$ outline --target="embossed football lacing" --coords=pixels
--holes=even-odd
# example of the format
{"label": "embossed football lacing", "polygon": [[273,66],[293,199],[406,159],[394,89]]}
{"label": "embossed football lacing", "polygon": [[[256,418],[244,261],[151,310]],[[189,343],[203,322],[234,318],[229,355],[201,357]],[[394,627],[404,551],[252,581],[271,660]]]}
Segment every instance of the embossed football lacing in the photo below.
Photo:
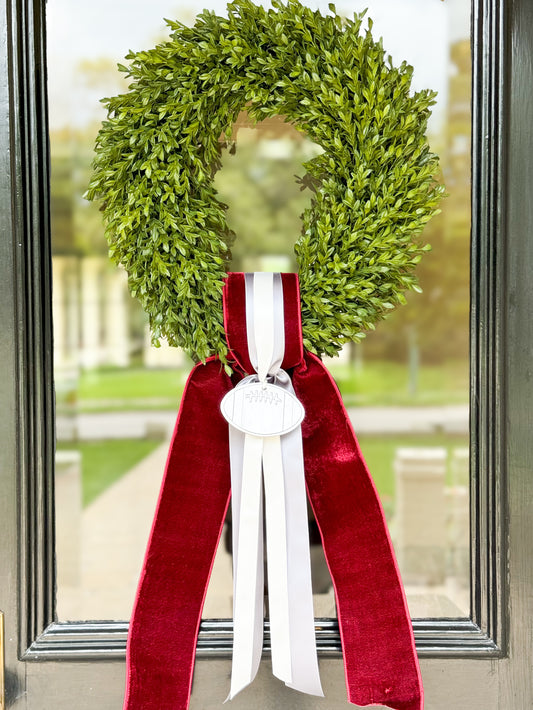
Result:
{"label": "embossed football lacing", "polygon": [[257,389],[246,393],[245,396],[249,401],[253,403],[257,403],[273,405],[278,405],[282,403],[281,397],[276,393],[271,390]]}

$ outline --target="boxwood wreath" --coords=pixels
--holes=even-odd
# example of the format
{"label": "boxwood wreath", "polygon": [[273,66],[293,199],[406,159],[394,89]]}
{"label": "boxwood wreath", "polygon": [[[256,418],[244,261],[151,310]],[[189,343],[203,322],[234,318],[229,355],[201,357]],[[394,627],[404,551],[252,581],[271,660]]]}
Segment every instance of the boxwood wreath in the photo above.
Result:
{"label": "boxwood wreath", "polygon": [[335,355],[346,341],[357,341],[395,306],[405,302],[404,291],[418,288],[414,268],[428,247],[419,239],[424,226],[436,211],[443,188],[435,180],[439,158],[430,152],[425,133],[435,93],[429,90],[411,93],[412,68],[405,63],[396,68],[371,33],[372,23],[362,30],[364,12],[349,20],[340,17],[332,4],[327,17],[302,5],[298,0],[274,1],[269,11],[246,0],[229,3],[227,19],[203,10],[191,28],[170,20],[171,38],[151,50],[128,54],[129,67],[118,65],[132,80],[127,93],[104,100],[109,114],[97,137],[94,171],[87,198],[101,200],[111,257],[127,270],[131,293],[139,298],[149,317],[154,343],[163,337],[172,345],[182,347],[197,361],[216,353],[226,362],[221,293],[234,235],[226,223],[227,206],[218,201],[212,179],[221,165],[221,150],[240,111],[245,108],[254,122],[279,114],[323,148],[323,153],[302,164],[306,172],[303,182],[313,189],[312,205],[302,214],[302,231],[295,245],[301,291],[302,321],[305,348],[319,355]]}

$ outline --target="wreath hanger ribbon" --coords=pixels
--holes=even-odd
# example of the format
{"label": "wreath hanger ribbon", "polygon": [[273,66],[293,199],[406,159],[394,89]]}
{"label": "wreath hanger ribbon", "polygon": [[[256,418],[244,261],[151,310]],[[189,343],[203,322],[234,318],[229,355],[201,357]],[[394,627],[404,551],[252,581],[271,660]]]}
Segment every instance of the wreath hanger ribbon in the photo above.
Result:
{"label": "wreath hanger ribbon", "polygon": [[[264,481],[270,633],[273,674],[292,688],[310,694],[323,696],[319,675],[316,649],[302,436],[299,418],[290,418],[285,425],[291,428],[280,435],[285,419],[295,411],[291,397],[279,395],[295,394],[290,378],[282,368],[285,345],[282,280],[278,273],[245,274],[247,343],[250,360],[257,374],[245,378],[223,399],[222,410],[229,422],[229,430],[232,500],[234,587],[234,628],[233,657],[230,699],[253,680],[259,667],[263,644],[263,601],[264,593],[262,480]],[[255,415],[259,429],[273,413],[271,435],[258,436],[252,432]],[[232,416],[236,403],[241,427],[245,430],[232,426]]]}
{"label": "wreath hanger ribbon", "polygon": [[[230,452],[228,425],[220,411],[220,402],[249,374],[258,371],[251,362],[253,347],[248,348],[247,290],[250,278],[242,274],[228,274],[223,291],[226,336],[234,363],[234,377],[226,376],[217,357],[195,366],[185,387],[139,585],[128,637],[125,710],[188,710],[198,632],[207,587],[230,496]],[[423,710],[423,694],[411,623],[381,505],[335,383],[318,357],[303,351],[297,275],[281,273],[283,312],[284,349],[280,367],[285,371],[306,414],[301,426],[307,492],[321,536],[335,592],[349,702],[357,705],[383,705],[396,710]],[[250,580],[255,586],[254,629],[262,625],[262,555],[256,553],[256,569]],[[253,676],[260,657],[260,632],[253,631],[253,662],[244,681]],[[287,545],[291,538],[291,523],[287,521]],[[243,538],[241,519],[237,550]],[[257,552],[263,536],[256,534]],[[292,683],[298,674],[292,666]],[[290,495],[284,490],[286,505]]]}

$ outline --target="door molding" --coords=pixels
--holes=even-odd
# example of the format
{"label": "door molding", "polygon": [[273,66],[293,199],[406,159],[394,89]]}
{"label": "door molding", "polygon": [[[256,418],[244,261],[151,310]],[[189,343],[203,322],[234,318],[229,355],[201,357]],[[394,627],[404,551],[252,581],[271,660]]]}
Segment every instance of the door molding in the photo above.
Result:
{"label": "door molding", "polygon": [[8,157],[9,165],[6,172],[9,188],[0,191],[0,211],[7,228],[4,232],[10,239],[13,257],[10,274],[14,319],[11,352],[16,368],[16,397],[13,408],[17,431],[16,453],[18,522],[19,655],[47,628],[54,618],[55,550],[53,519],[54,424],[51,258],[49,203],[49,159],[44,22],[45,4],[35,0],[9,0],[4,5],[7,17],[5,63],[0,69],[3,80],[2,104],[8,107],[7,130],[0,135],[0,153]]}
{"label": "door molding", "polygon": [[[16,401],[19,460],[19,657],[25,660],[124,658],[127,629],[126,622],[56,622],[54,607],[55,565],[53,490],[54,427],[52,339],[51,264],[49,216],[49,156],[45,78],[45,0],[8,0],[7,19],[9,36],[7,66],[10,113],[9,134],[0,133],[0,155],[9,155],[9,168],[14,187],[8,197],[0,194],[0,207],[11,215],[11,233],[15,241],[14,286],[17,340],[14,344],[19,383]],[[473,109],[471,382],[471,504],[472,594],[470,619],[415,619],[414,624],[417,649],[423,657],[476,657],[501,656],[507,653],[506,579],[507,553],[506,545],[505,410],[504,292],[505,284],[504,236],[505,214],[505,130],[506,100],[504,76],[508,74],[505,0],[473,0]],[[228,619],[202,622],[198,644],[198,655],[230,655],[233,628]],[[317,619],[317,642],[321,655],[340,655],[341,647],[337,622],[331,619]],[[268,651],[268,623],[265,636]]]}

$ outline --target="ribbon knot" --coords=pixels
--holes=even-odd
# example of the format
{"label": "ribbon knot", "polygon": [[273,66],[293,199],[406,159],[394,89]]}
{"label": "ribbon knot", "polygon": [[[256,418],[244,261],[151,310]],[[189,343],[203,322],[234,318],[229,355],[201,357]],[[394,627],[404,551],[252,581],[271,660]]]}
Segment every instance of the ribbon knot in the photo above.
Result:
{"label": "ribbon knot", "polygon": [[230,392],[225,399],[233,404],[221,408],[229,423],[230,459],[232,490],[234,592],[234,636],[231,687],[228,700],[253,681],[259,667],[263,644],[264,593],[263,506],[266,520],[268,596],[273,674],[294,689],[322,697],[316,650],[301,425],[302,416],[282,416],[296,399],[289,374],[281,368],[285,350],[285,322],[283,310],[283,288],[280,274],[256,273],[245,275],[247,348],[250,361],[256,373],[245,378],[237,385],[236,390],[248,391],[248,397],[240,397],[235,408],[236,392]]}

